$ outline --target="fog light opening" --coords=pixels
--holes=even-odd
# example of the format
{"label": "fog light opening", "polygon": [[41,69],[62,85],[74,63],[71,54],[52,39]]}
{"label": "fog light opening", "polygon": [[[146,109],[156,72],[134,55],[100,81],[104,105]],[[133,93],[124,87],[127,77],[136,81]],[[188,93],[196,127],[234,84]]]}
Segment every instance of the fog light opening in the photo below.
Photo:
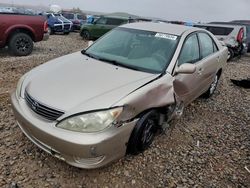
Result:
{"label": "fog light opening", "polygon": [[92,157],[94,158],[88,158],[74,157],[75,162],[79,164],[81,164],[94,165],[102,162],[105,158],[105,156],[101,155],[103,156]]}

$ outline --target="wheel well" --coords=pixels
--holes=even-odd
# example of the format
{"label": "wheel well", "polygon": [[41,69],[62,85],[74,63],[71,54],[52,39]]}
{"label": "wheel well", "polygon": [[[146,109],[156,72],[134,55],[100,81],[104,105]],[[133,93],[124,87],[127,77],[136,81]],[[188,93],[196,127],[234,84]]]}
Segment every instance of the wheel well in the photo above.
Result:
{"label": "wheel well", "polygon": [[22,28],[17,29],[13,30],[12,30],[10,34],[8,35],[7,42],[8,43],[11,37],[17,33],[24,33],[30,36],[33,41],[34,41],[35,36],[34,35],[30,30]]}
{"label": "wheel well", "polygon": [[135,118],[132,119],[134,119],[142,117],[144,115],[150,111],[151,111],[155,110],[160,116],[163,115],[165,117],[169,111],[169,109],[170,105],[165,106],[152,108],[147,109],[136,115]]}
{"label": "wheel well", "polygon": [[90,31],[87,29],[82,29],[81,32],[81,36],[82,36],[84,31],[87,31],[90,35]]}
{"label": "wheel well", "polygon": [[218,77],[219,78],[220,78],[222,73],[222,69],[219,69],[217,73]]}

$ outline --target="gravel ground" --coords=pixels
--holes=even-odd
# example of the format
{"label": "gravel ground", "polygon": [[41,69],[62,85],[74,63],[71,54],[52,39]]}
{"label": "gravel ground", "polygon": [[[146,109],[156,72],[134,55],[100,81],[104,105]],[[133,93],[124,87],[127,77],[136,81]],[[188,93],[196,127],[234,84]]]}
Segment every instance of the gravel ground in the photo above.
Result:
{"label": "gravel ground", "polygon": [[103,168],[94,170],[85,170],[72,167],[42,151],[25,137],[20,130],[15,121],[10,105],[9,93],[15,86],[20,76],[34,67],[51,59],[82,49],[86,44],[77,33],[72,33],[68,36],[58,35],[51,36],[49,40],[35,44],[35,51],[29,57],[12,57],[7,54],[7,49],[0,49],[0,175],[0,187],[125,187],[240,187],[249,187],[250,183],[250,113],[250,99],[249,90],[240,88],[230,83],[230,78],[238,79],[250,77],[250,55],[245,56],[228,63],[220,82],[219,86],[214,96],[210,100],[198,99],[186,108],[182,117],[171,122],[171,129],[156,138],[151,148],[138,156],[128,156]]}

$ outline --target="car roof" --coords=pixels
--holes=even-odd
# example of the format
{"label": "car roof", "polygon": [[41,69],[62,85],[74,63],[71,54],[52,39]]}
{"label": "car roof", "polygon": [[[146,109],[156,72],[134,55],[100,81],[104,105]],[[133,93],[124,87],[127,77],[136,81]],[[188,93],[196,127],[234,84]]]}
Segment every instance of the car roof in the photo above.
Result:
{"label": "car roof", "polygon": [[184,32],[189,31],[198,31],[203,30],[203,29],[186,26],[174,24],[167,23],[163,23],[145,22],[137,22],[135,23],[131,23],[120,26],[119,27],[134,29],[149,31],[157,32],[162,33],[166,33],[174,35],[181,36]]}
{"label": "car roof", "polygon": [[111,18],[123,20],[127,20],[130,18],[117,16],[108,15],[104,15],[99,18]]}

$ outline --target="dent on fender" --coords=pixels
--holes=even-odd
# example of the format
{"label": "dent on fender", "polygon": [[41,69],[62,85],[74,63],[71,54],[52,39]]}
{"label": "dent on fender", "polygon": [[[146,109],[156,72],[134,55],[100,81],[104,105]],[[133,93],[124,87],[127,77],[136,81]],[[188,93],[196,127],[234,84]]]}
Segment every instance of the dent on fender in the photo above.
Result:
{"label": "dent on fender", "polygon": [[116,104],[119,105],[124,106],[124,112],[120,120],[124,121],[133,118],[140,113],[148,109],[167,106],[172,104],[175,103],[173,84],[174,79],[171,75],[167,74],[162,77],[154,81],[149,83],[143,87],[137,90],[136,90],[120,101]]}

